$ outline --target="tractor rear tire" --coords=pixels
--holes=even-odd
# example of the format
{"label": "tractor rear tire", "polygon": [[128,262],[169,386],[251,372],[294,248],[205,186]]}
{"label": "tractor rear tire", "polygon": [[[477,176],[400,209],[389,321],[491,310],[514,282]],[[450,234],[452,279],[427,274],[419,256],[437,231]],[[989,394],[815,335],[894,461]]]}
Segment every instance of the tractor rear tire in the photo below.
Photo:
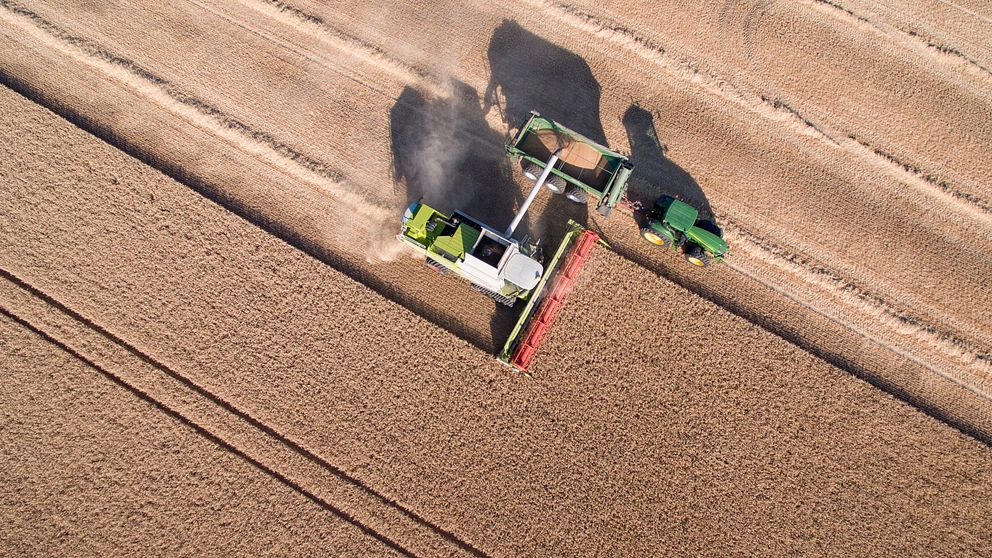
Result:
{"label": "tractor rear tire", "polygon": [[659,234],[650,227],[643,227],[640,232],[642,238],[652,244],[666,248],[671,248],[672,244],[672,240],[665,235]]}
{"label": "tractor rear tire", "polygon": [[549,190],[555,194],[561,194],[565,192],[568,186],[567,182],[562,177],[552,174],[546,179],[545,185]]}
{"label": "tractor rear tire", "polygon": [[571,201],[580,204],[585,204],[587,200],[587,192],[581,188],[573,185],[569,185],[565,193],[565,197]]}
{"label": "tractor rear tire", "polygon": [[532,181],[536,181],[544,170],[541,167],[533,163],[524,162],[523,167],[523,172],[526,177]]}
{"label": "tractor rear tire", "polygon": [[710,255],[705,253],[702,249],[694,245],[686,248],[684,254],[685,259],[691,264],[697,267],[706,267],[711,263],[711,259]]}

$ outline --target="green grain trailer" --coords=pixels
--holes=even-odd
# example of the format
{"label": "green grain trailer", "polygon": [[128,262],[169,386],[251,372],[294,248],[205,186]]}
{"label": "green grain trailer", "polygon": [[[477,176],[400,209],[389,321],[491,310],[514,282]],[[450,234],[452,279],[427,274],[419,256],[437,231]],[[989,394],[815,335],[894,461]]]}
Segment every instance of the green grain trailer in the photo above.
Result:
{"label": "green grain trailer", "polygon": [[627,157],[613,151],[552,120],[532,111],[505,147],[511,159],[520,161],[525,175],[532,180],[537,180],[544,170],[551,155],[557,153],[558,157],[545,184],[553,193],[562,194],[576,203],[585,203],[590,196],[597,201],[597,209],[603,216],[608,216],[614,206],[623,201],[633,166]]}

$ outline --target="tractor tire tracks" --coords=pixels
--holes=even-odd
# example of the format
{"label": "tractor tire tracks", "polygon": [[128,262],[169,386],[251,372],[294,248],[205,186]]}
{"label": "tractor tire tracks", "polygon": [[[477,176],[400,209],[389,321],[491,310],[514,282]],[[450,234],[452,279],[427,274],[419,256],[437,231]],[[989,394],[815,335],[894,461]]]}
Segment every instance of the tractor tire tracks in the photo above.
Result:
{"label": "tractor tire tracks", "polygon": [[812,6],[825,8],[825,12],[844,21],[849,22],[866,31],[880,33],[889,37],[908,48],[927,53],[938,60],[954,67],[969,71],[987,79],[992,78],[992,70],[962,52],[957,48],[939,43],[934,39],[921,34],[915,31],[876,22],[855,12],[839,3],[829,0],[806,0]]}
{"label": "tractor tire tracks", "polygon": [[[803,284],[818,286],[844,301],[846,306],[871,316],[872,320],[895,332],[913,337],[936,352],[951,358],[961,365],[974,365],[986,379],[992,379],[992,356],[984,352],[974,344],[950,332],[941,330],[919,318],[898,310],[881,296],[867,291],[808,257],[785,249],[747,231],[734,222],[727,222],[727,235],[733,246],[740,246],[752,257],[799,276]],[[728,263],[738,270],[733,259]],[[770,286],[766,281],[762,280],[763,285]]]}
{"label": "tractor tire tracks", "polygon": [[785,102],[773,95],[748,91],[715,74],[704,70],[694,61],[681,59],[673,55],[655,39],[642,32],[570,4],[553,0],[522,0],[575,29],[609,41],[635,54],[663,70],[669,75],[776,124],[795,135],[814,138],[831,147],[843,149],[848,155],[866,165],[873,166],[884,163],[884,167],[894,178],[917,188],[926,195],[947,205],[950,209],[977,220],[985,226],[992,226],[992,203],[977,196],[966,193],[942,179],[914,171],[918,167],[901,162],[895,162],[877,152],[852,133],[834,129],[822,123],[816,123]]}
{"label": "tractor tire tracks", "polygon": [[133,61],[113,53],[93,42],[59,27],[38,14],[10,0],[0,0],[0,18],[23,29],[49,46],[101,71],[140,93],[156,104],[252,155],[261,157],[283,172],[337,200],[359,215],[375,221],[386,219],[392,214],[390,208],[379,206],[349,188],[343,173],[309,156],[266,133],[257,129],[178,88],[167,80],[149,72]]}

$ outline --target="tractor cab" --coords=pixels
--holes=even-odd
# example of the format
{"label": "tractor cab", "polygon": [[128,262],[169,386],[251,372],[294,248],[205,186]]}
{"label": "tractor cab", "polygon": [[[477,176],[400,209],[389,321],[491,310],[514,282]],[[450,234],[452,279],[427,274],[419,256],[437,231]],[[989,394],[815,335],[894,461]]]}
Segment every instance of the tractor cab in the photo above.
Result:
{"label": "tractor cab", "polygon": [[698,219],[698,209],[688,204],[666,195],[660,197],[653,206],[648,223],[641,231],[641,236],[650,243],[672,249],[682,249],[686,260],[699,267],[705,267],[713,261],[721,261],[728,251],[728,244],[723,240],[721,231],[712,222]]}
{"label": "tractor cab", "polygon": [[698,216],[698,210],[690,205],[675,199],[668,196],[662,196],[656,201],[653,211],[654,216],[664,222],[672,229],[684,233],[695,224]]}

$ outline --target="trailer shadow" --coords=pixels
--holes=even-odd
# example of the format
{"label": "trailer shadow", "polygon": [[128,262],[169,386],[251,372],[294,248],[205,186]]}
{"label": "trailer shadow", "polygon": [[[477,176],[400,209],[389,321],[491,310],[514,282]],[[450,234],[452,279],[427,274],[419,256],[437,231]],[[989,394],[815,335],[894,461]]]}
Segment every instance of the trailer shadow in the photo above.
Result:
{"label": "trailer shadow", "polygon": [[[492,33],[487,53],[491,76],[483,100],[483,111],[488,114],[493,108],[501,111],[501,119],[507,127],[507,139],[514,127],[520,125],[533,109],[604,145],[608,145],[600,118],[600,104],[601,88],[589,65],[582,57],[527,30],[514,20],[505,19]],[[556,244],[563,234],[569,218],[586,226],[589,217],[587,206],[569,201],[563,196],[542,194],[541,213],[528,216],[536,236],[545,239],[547,245]]]}
{"label": "trailer shadow", "polygon": [[487,113],[492,107],[501,107],[504,122],[509,126],[517,126],[532,109],[543,113],[599,143],[606,144],[606,139],[600,119],[600,86],[587,62],[580,56],[525,29],[514,20],[505,20],[493,32],[487,52],[491,75],[485,94],[484,109]]}
{"label": "trailer shadow", "polygon": [[[706,195],[693,177],[679,165],[666,156],[667,146],[662,142],[654,123],[654,114],[635,103],[626,110],[622,119],[631,149],[631,160],[636,166],[629,183],[628,198],[648,210],[659,196],[666,195],[685,201],[699,210],[699,218],[717,224]],[[639,227],[646,224],[639,222]]]}

